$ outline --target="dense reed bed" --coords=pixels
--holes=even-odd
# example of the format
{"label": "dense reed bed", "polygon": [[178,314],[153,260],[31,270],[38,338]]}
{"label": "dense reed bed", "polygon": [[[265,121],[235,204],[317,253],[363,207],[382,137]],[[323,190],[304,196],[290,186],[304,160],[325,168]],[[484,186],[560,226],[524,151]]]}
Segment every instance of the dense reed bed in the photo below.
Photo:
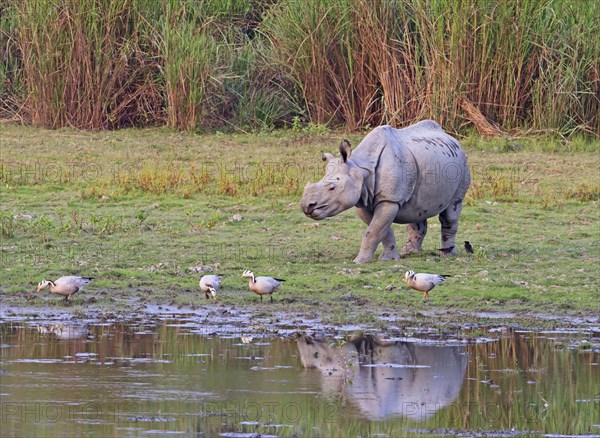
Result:
{"label": "dense reed bed", "polygon": [[359,129],[383,123],[400,126],[424,118],[434,118],[453,131],[475,128],[483,134],[497,135],[506,132],[555,132],[561,134],[600,134],[600,41],[595,37],[600,31],[593,1],[545,0],[524,0],[517,2],[434,0],[313,0],[300,2],[295,0],[168,0],[160,3],[137,0],[5,0],[0,7],[0,108],[3,118],[53,128],[68,126],[84,129],[114,129],[131,126],[164,125],[180,130],[229,129],[261,129],[308,123]]}

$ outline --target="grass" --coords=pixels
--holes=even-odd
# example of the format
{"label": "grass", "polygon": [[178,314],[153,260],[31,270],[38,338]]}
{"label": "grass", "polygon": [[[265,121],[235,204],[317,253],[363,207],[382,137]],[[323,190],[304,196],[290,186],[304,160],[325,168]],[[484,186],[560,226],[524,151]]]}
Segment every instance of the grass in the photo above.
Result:
{"label": "grass", "polygon": [[[271,134],[205,135],[184,134],[154,129],[91,133],[69,130],[51,131],[5,124],[1,174],[1,253],[0,299],[3,306],[62,306],[59,297],[33,293],[39,280],[70,274],[92,276],[96,280],[74,299],[74,310],[83,308],[120,309],[147,304],[169,304],[192,307],[206,304],[198,289],[199,269],[209,267],[226,276],[218,297],[222,303],[268,312],[281,311],[318,312],[329,322],[363,321],[375,324],[376,316],[387,312],[416,316],[435,312],[455,317],[464,311],[518,312],[523,314],[598,315],[600,248],[598,154],[599,142],[590,140],[565,143],[547,138],[519,139],[519,150],[509,150],[474,135],[464,139],[474,179],[462,213],[458,241],[470,240],[477,253],[441,260],[438,255],[440,224],[432,217],[422,255],[395,261],[355,265],[351,262],[359,248],[364,226],[352,210],[318,223],[305,217],[298,206],[304,183],[321,178],[320,150],[333,151],[343,133],[282,130]],[[244,269],[253,269],[257,275],[274,275],[287,280],[275,297],[277,303],[260,305],[240,276]],[[420,293],[409,291],[401,278],[407,269],[453,275],[424,302]],[[393,226],[399,243],[406,237],[402,225]],[[361,136],[351,135],[351,143],[356,146]]]}

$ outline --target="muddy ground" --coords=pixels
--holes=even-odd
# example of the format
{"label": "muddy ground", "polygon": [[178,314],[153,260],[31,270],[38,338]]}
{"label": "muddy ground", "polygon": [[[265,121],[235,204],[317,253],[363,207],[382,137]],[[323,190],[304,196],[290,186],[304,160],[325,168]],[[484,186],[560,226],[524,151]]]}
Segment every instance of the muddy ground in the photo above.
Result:
{"label": "muddy ground", "polygon": [[400,314],[384,310],[368,309],[374,314],[371,322],[347,322],[361,319],[366,309],[351,310],[345,315],[346,322],[331,321],[327,309],[319,308],[312,311],[300,310],[281,310],[281,305],[268,309],[265,305],[235,306],[219,303],[191,307],[152,304],[131,306],[112,311],[90,307],[86,309],[54,306],[37,307],[11,306],[1,305],[0,310],[0,321],[26,321],[80,324],[89,324],[123,322],[137,323],[141,321],[159,323],[165,320],[186,320],[203,327],[207,336],[228,336],[251,333],[267,336],[285,336],[300,332],[315,336],[340,336],[356,331],[383,336],[389,338],[423,336],[442,339],[446,337],[468,339],[482,335],[480,328],[521,328],[531,330],[553,330],[580,333],[588,333],[595,338],[600,338],[600,316],[592,314],[563,315],[536,314],[529,312],[518,313],[500,312],[469,312],[435,308],[412,314]]}

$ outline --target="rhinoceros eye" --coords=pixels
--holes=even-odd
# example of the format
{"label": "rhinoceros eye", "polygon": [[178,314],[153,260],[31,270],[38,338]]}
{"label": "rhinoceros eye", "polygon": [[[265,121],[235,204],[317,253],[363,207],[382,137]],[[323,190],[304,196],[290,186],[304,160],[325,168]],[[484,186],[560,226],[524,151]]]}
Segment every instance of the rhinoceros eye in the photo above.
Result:
{"label": "rhinoceros eye", "polygon": [[335,186],[331,186],[329,189],[329,191],[331,191],[335,189]]}

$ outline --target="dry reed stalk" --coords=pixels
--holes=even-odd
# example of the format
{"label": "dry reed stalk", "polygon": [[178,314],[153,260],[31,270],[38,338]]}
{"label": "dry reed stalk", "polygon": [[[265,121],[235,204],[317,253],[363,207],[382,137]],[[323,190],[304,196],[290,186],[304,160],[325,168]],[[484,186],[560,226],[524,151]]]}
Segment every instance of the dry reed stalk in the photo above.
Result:
{"label": "dry reed stalk", "polygon": [[488,121],[478,108],[466,99],[462,98],[460,101],[460,105],[466,114],[467,119],[474,125],[479,133],[485,136],[490,136],[494,137],[502,135],[502,132],[500,128]]}

